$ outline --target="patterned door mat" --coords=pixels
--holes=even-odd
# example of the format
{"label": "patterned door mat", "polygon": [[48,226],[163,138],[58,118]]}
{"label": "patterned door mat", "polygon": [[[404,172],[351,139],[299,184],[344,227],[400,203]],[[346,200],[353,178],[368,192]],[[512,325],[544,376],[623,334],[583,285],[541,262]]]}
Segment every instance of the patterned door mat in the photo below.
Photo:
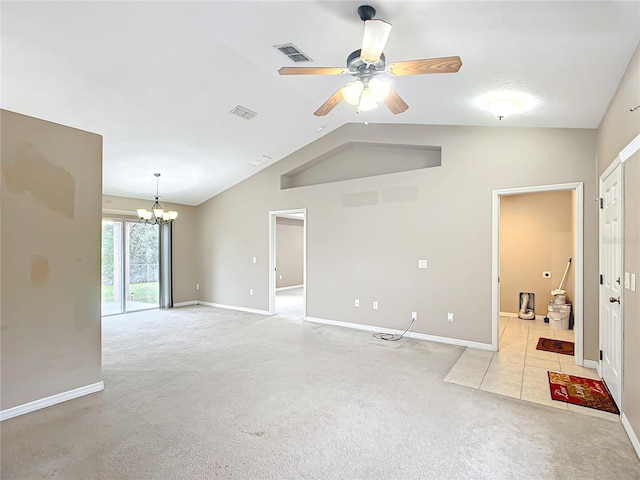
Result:
{"label": "patterned door mat", "polygon": [[620,413],[605,384],[601,381],[555,372],[548,371],[550,391],[552,399],[617,414]]}
{"label": "patterned door mat", "polygon": [[574,356],[574,342],[559,340],[551,339],[540,337],[536,349],[539,350],[546,351],[555,353],[559,354],[570,355]]}

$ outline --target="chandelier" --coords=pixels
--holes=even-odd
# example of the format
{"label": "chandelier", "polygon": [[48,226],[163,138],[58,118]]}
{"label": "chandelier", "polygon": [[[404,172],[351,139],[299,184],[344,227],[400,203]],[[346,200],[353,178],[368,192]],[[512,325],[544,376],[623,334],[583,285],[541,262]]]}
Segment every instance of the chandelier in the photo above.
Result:
{"label": "chandelier", "polygon": [[143,222],[150,225],[162,225],[172,223],[178,217],[178,212],[174,211],[164,211],[159,202],[159,197],[158,188],[160,173],[154,173],[156,180],[156,194],[154,198],[155,200],[151,210],[143,209],[136,209],[139,218],[139,222]]}

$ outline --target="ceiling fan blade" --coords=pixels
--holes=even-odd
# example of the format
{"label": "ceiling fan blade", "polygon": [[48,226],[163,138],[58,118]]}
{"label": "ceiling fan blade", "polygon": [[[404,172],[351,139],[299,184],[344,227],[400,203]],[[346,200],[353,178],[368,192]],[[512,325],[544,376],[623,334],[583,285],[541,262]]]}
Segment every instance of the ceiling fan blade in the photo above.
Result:
{"label": "ceiling fan blade", "polygon": [[387,73],[394,75],[412,75],[421,74],[444,73],[453,73],[458,72],[462,65],[462,62],[459,56],[446,57],[408,61],[391,63],[387,67]]}
{"label": "ceiling fan blade", "polygon": [[391,24],[382,20],[374,19],[376,20],[366,20],[364,23],[365,26],[360,56],[364,60],[372,63],[378,61],[383,51],[389,36],[392,26]]}
{"label": "ceiling fan blade", "polygon": [[278,70],[279,75],[339,75],[345,72],[345,69],[341,67],[283,67]]}
{"label": "ceiling fan blade", "polygon": [[332,95],[329,99],[314,112],[314,116],[325,116],[334,108],[343,100],[343,91],[344,87],[341,87],[337,92]]}
{"label": "ceiling fan blade", "polygon": [[384,101],[385,104],[393,114],[397,114],[401,113],[405,111],[409,108],[408,104],[398,95],[396,91],[392,88],[387,96]]}

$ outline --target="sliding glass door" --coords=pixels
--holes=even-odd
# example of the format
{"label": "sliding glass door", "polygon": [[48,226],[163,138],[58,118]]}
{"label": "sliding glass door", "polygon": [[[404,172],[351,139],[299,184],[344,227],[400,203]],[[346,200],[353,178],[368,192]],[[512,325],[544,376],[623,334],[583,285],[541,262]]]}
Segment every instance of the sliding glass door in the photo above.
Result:
{"label": "sliding glass door", "polygon": [[114,220],[104,219],[102,223],[102,316],[155,308],[159,307],[159,254],[158,227],[125,220]]}
{"label": "sliding glass door", "polygon": [[158,226],[154,226],[131,222],[126,222],[126,233],[125,237],[128,255],[127,256],[125,281],[126,289],[126,302],[125,309],[127,312],[159,307],[159,259]]}
{"label": "sliding glass door", "polygon": [[124,263],[123,250],[123,222],[119,221],[102,220],[102,302],[101,306],[102,316],[107,315],[123,313],[124,309],[123,296],[123,267]]}

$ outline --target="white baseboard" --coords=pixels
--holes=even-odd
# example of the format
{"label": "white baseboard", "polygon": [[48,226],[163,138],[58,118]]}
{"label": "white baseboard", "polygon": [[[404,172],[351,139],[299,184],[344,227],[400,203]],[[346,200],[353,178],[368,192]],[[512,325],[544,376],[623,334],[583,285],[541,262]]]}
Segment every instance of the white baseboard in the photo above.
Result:
{"label": "white baseboard", "polygon": [[264,310],[254,309],[236,306],[200,301],[199,304],[208,306],[239,311],[264,315],[272,315],[268,311]]}
{"label": "white baseboard", "polygon": [[281,287],[274,289],[277,291],[282,291],[294,289],[301,288],[305,285],[295,285],[293,286]]}
{"label": "white baseboard", "polygon": [[104,383],[101,381],[96,383],[81,387],[44,398],[14,407],[0,411],[0,421],[2,421],[54,405],[83,396],[100,391],[104,390]]}
{"label": "white baseboard", "polygon": [[589,368],[597,370],[599,369],[599,362],[597,361],[585,359],[583,361],[583,365],[585,368]]}
{"label": "white baseboard", "polygon": [[[458,339],[454,338],[437,336],[413,332],[408,332],[404,335],[409,338],[447,344],[467,347],[471,348],[492,351],[491,344],[482,343]],[[331,320],[314,317],[306,317],[306,320],[315,323],[324,324],[380,333],[397,334],[402,334],[403,330],[392,329],[362,324]]]}
{"label": "white baseboard", "polygon": [[623,412],[621,415],[621,422],[626,432],[629,437],[637,455],[640,459],[640,441],[637,436],[632,427],[628,419]]}
{"label": "white baseboard", "polygon": [[191,301],[182,302],[174,303],[173,306],[176,307],[180,307],[193,305],[197,305],[201,302],[195,301],[197,300],[193,300]]}
{"label": "white baseboard", "polygon": [[[519,318],[518,315],[518,313],[504,312],[499,312],[499,316],[515,318]],[[540,320],[544,320],[545,316],[541,315],[535,315],[535,319]]]}

